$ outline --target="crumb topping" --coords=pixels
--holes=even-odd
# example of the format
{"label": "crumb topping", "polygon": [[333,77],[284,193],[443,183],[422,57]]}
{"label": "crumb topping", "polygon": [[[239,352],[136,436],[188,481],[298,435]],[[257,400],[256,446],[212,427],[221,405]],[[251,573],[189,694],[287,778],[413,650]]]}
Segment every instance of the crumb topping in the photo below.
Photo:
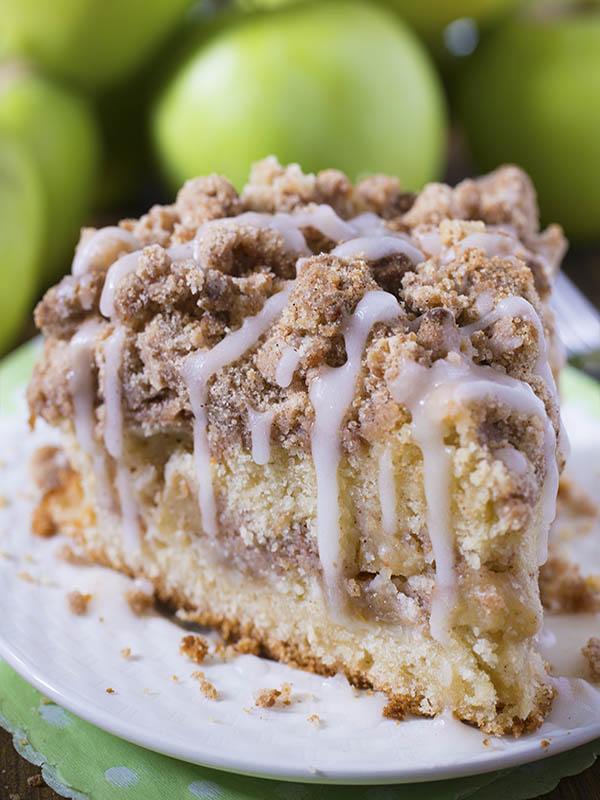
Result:
{"label": "crumb topping", "polygon": [[[321,365],[339,366],[345,359],[343,324],[366,292],[382,287],[396,296],[405,315],[397,324],[375,326],[364,354],[365,372],[357,389],[345,442],[349,446],[357,435],[366,440],[392,404],[383,384],[386,363],[401,357],[427,364],[444,357],[456,339],[457,328],[479,317],[476,304],[483,292],[494,302],[511,294],[526,298],[544,318],[550,335],[551,322],[540,298],[540,270],[551,273],[565,246],[558,228],[540,234],[535,196],[528,177],[515,167],[504,167],[480,179],[464,181],[454,188],[432,183],[415,197],[402,191],[397,179],[376,174],[354,185],[335,169],[308,176],[296,165],[284,167],[271,157],[254,166],[249,183],[239,197],[226,179],[214,175],[186,182],[172,206],[156,206],[141,219],[121,222],[121,228],[142,246],[135,268],[120,280],[114,296],[114,319],[126,333],[122,371],[124,416],[129,432],[145,436],[166,432],[190,436],[192,415],[187,389],[181,378],[182,361],[189,353],[212,347],[259,310],[296,272],[297,255],[291,252],[281,231],[244,223],[232,225],[232,219],[247,212],[296,213],[327,204],[345,221],[361,214],[377,214],[390,231],[408,234],[426,252],[423,261],[415,266],[402,254],[371,263],[361,258],[339,258],[329,252],[334,243],[308,226],[303,232],[313,252],[303,264],[284,312],[255,348],[233,365],[220,370],[211,382],[209,400],[220,409],[209,421],[211,447],[218,449],[248,438],[245,408],[275,408],[271,436],[285,444],[306,446],[312,417],[307,384]],[[98,306],[108,267],[126,246],[110,239],[105,257],[95,258],[92,269],[82,275],[68,276],[46,294],[36,311],[36,321],[46,338],[45,350],[28,391],[31,413],[55,424],[74,416],[66,378],[70,368],[68,341],[86,319],[97,319],[101,327],[94,355],[98,381],[97,412],[100,429],[103,419],[105,342],[113,323],[102,319]],[[536,355],[536,333],[525,320],[507,319],[471,337],[477,363],[492,364],[542,391],[532,372]],[[521,243],[524,258],[489,256],[475,247],[448,259],[426,249],[424,243],[436,236],[445,254],[471,233],[493,231],[505,225]],[[286,347],[299,352],[299,361],[290,386],[281,388],[276,379],[277,366]],[[193,239],[202,228],[194,261],[171,250]]]}

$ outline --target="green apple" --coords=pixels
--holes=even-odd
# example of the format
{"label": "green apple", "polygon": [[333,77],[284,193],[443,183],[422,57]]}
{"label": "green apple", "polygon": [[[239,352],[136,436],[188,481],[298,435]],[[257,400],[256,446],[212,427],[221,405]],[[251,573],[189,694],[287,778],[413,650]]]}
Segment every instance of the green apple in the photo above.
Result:
{"label": "green apple", "polygon": [[68,257],[74,245],[94,188],[100,147],[94,118],[87,103],[84,99],[38,75],[28,67],[12,62],[0,66],[0,134],[7,134],[18,139],[28,149],[40,172],[46,199],[45,251],[43,281],[49,282],[66,270]]}
{"label": "green apple", "polygon": [[20,328],[24,323],[36,290],[43,243],[44,215],[43,187],[35,164],[25,148],[16,140],[0,136],[0,240],[1,244],[0,267],[0,355],[13,342]]}
{"label": "green apple", "polygon": [[[427,2],[420,0],[376,0],[382,5],[388,6],[401,16],[436,52],[441,51],[444,41],[444,31],[450,23],[458,19],[468,18],[484,28],[496,22],[522,4],[523,0],[431,0]],[[246,10],[267,9],[275,9],[301,1],[299,0],[237,0],[238,6]]]}
{"label": "green apple", "polygon": [[508,14],[521,4],[523,0],[430,0],[426,3],[421,0],[384,0],[392,7],[421,35],[430,43],[437,47],[442,45],[444,30],[449,24],[458,19],[467,18],[474,20],[480,27],[487,27]]}
{"label": "green apple", "polygon": [[530,13],[515,20],[490,35],[464,64],[454,88],[457,110],[466,130],[469,145],[479,168],[486,170],[506,161],[517,163],[530,173],[536,183],[543,220],[560,222],[572,238],[587,239],[600,236],[600,4],[594,10],[560,14],[556,8],[553,14]]}
{"label": "green apple", "polygon": [[190,0],[51,0],[0,0],[0,36],[3,52],[30,59],[51,73],[85,87],[93,89],[114,84],[128,76],[145,61],[181,20],[190,4]]}
{"label": "green apple", "polygon": [[247,17],[199,45],[167,84],[158,101],[153,120],[154,139],[164,169],[175,186],[191,176],[218,171],[228,176],[238,187],[244,183],[251,163],[273,153],[283,162],[298,161],[307,171],[337,166],[351,176],[378,171],[398,175],[406,188],[416,188],[439,175],[445,156],[445,108],[440,84],[427,53],[414,35],[395,16],[371,3],[342,1],[302,5]]}

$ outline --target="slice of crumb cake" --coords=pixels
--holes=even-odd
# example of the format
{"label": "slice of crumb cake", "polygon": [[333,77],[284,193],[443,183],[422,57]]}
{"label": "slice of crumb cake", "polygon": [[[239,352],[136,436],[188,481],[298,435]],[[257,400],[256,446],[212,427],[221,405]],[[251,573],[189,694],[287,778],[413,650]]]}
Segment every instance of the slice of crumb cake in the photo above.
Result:
{"label": "slice of crumb cake", "polygon": [[535,643],[541,620],[537,567],[544,561],[563,454],[555,380],[557,348],[547,301],[565,244],[558,226],[540,232],[535,195],[528,177],[512,166],[452,188],[434,183],[415,196],[401,191],[396,179],[376,175],[353,185],[335,169],[310,176],[269,159],[257,165],[240,197],[224,178],[212,176],[187,182],[172,206],[154,207],[143,218],[81,235],[71,274],[47,293],[35,315],[47,342],[28,391],[31,413],[62,429],[71,469],[62,472],[63,490],[44,497],[44,511],[97,561],[152,581],[160,598],[202,624],[220,627],[229,638],[251,637],[267,655],[327,675],[342,669],[354,684],[387,692],[389,713],[433,715],[445,709],[491,733],[520,732],[537,727],[550,707],[553,693]]}

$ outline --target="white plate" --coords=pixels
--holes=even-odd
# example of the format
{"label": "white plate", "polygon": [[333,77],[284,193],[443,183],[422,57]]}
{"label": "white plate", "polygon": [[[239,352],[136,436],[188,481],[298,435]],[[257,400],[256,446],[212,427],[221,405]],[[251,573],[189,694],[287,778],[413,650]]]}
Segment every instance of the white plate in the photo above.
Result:
{"label": "white plate", "polygon": [[[106,731],[143,746],[183,760],[226,770],[287,780],[367,784],[412,782],[464,776],[515,766],[562,752],[600,737],[600,691],[579,678],[585,666],[579,650],[589,636],[600,631],[600,616],[550,619],[542,638],[548,659],[560,666],[559,695],[552,714],[539,731],[519,739],[486,737],[478,731],[444,716],[435,720],[413,719],[400,723],[382,719],[383,696],[355,692],[342,677],[325,679],[248,655],[227,663],[210,663],[202,668],[222,695],[217,702],[205,699],[191,673],[198,668],[178,652],[182,628],[160,615],[134,617],[122,596],[131,581],[104,568],[72,566],[54,557],[61,539],[40,540],[28,533],[31,498],[25,464],[34,447],[54,436],[46,428],[32,436],[26,433],[24,420],[3,420],[0,427],[3,454],[14,453],[14,458],[0,469],[0,494],[12,501],[0,511],[0,654],[27,680],[59,704]],[[600,424],[574,407],[565,414],[574,449],[573,466],[592,487],[600,478]],[[284,709],[259,709],[253,705],[254,694],[261,688],[280,687],[285,680],[293,685],[292,704]],[[66,593],[74,589],[94,595],[87,616],[75,617],[67,608]],[[600,538],[585,538],[586,564],[593,553],[600,562]],[[129,647],[135,658],[125,660],[120,652]],[[321,724],[307,718],[317,714]]]}

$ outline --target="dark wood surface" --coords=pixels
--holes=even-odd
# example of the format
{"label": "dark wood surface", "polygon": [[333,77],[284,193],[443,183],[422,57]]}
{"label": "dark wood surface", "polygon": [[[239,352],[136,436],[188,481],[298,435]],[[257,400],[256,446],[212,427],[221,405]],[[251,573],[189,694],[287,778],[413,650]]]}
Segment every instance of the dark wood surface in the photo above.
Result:
{"label": "dark wood surface", "polygon": [[[31,786],[27,779],[35,781],[40,774],[39,768],[32,765],[18,755],[13,748],[11,737],[0,727],[0,800],[59,800],[59,796],[46,786]],[[600,250],[596,248],[579,249],[573,249],[566,259],[565,270],[596,304],[600,308]],[[544,796],[544,800],[600,800],[600,758],[596,764],[578,776],[563,779],[555,790]],[[179,800],[177,797],[168,800]],[[90,800],[101,800],[94,798]]]}

